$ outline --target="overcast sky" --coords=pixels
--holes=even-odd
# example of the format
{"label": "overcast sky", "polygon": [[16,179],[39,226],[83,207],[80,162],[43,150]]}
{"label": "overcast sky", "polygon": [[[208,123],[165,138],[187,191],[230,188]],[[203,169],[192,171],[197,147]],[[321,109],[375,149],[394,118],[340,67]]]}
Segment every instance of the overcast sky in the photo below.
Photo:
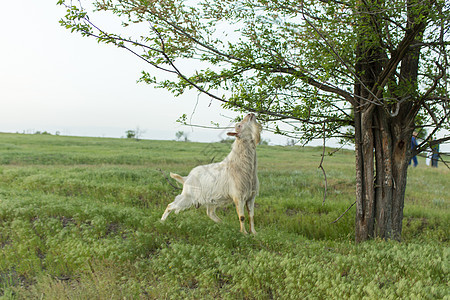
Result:
{"label": "overcast sky", "polygon": [[[183,126],[175,121],[185,112],[191,119],[193,124],[210,125],[211,121],[220,123],[223,127],[230,125],[229,120],[238,114],[223,109],[217,101],[212,101],[206,96],[198,96],[195,91],[179,97],[174,97],[170,92],[137,82],[143,69],[155,75],[156,70],[128,52],[110,45],[98,44],[94,38],[85,38],[60,26],[58,22],[65,14],[64,7],[56,5],[56,0],[23,0],[19,1],[3,1],[0,12],[0,32],[1,36],[0,59],[0,132],[32,133],[36,131],[45,131],[67,135],[109,137],[125,137],[125,131],[140,128],[144,133],[142,137],[148,139],[175,139],[176,131],[183,131],[187,133],[190,140],[205,142],[218,141],[226,137],[224,130],[202,129]],[[274,144],[286,144],[287,138],[264,132],[262,138],[269,140]],[[337,146],[336,143],[328,142],[329,146]],[[444,148],[449,151],[450,146],[445,144]],[[312,145],[322,144],[318,141]]]}
{"label": "overcast sky", "polygon": [[[0,132],[24,132],[45,131],[67,135],[118,137],[124,136],[126,130],[138,128],[144,131],[143,137],[150,139],[175,139],[176,131],[185,131],[191,140],[204,142],[217,141],[225,137],[223,130],[199,129],[181,125],[175,121],[185,112],[189,118],[196,108],[191,120],[193,124],[210,125],[210,121],[219,122],[224,126],[229,126],[229,117],[235,117],[236,113],[222,109],[218,103],[194,92],[176,98],[169,92],[138,82],[142,69],[155,74],[155,70],[128,52],[110,45],[98,44],[93,38],[85,38],[60,26],[58,22],[65,14],[63,7],[56,5],[56,0],[37,1],[31,0],[21,1],[3,1],[0,12],[0,30],[1,36],[0,59]],[[285,144],[286,138],[273,136],[267,133],[263,138]]]}

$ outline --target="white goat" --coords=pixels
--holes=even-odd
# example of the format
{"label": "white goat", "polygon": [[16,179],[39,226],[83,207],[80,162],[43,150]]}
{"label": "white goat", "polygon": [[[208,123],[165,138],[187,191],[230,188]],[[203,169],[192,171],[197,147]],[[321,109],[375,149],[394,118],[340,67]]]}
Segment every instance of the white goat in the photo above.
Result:
{"label": "white goat", "polygon": [[229,154],[222,162],[199,166],[192,169],[188,176],[184,177],[171,173],[170,176],[179,182],[183,184],[183,189],[181,194],[177,196],[173,202],[168,205],[161,219],[163,221],[167,218],[171,211],[175,210],[175,214],[194,205],[197,206],[206,205],[207,214],[214,222],[221,222],[215,212],[216,208],[227,204],[233,201],[236,207],[240,223],[240,231],[246,233],[244,222],[244,206],[246,206],[249,216],[250,232],[254,234],[256,233],[254,226],[254,202],[259,189],[259,182],[257,176],[257,169],[256,146],[260,141],[261,125],[257,122],[254,114],[250,113],[239,123],[235,127],[235,132],[229,132],[228,135],[237,137]]}

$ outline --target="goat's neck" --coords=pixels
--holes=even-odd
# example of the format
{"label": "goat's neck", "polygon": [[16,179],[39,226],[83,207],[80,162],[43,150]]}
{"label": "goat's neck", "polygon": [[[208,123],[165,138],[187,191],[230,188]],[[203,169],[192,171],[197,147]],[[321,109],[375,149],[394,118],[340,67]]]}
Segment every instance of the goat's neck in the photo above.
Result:
{"label": "goat's neck", "polygon": [[256,148],[255,142],[238,139],[233,144],[232,150],[226,159],[227,169],[234,183],[234,187],[239,195],[242,197],[247,198],[257,192],[257,171]]}
{"label": "goat's neck", "polygon": [[228,156],[227,161],[231,163],[236,163],[244,165],[254,165],[256,161],[256,147],[253,141],[241,140],[237,140],[233,143],[232,150]]}

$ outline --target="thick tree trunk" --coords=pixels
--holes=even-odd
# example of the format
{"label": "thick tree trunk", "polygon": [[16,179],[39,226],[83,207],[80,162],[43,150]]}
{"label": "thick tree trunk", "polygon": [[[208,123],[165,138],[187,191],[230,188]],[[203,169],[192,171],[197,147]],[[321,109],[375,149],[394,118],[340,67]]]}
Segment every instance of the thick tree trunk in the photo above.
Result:
{"label": "thick tree trunk", "polygon": [[360,124],[355,131],[357,137],[356,142],[356,194],[357,204],[355,234],[355,240],[359,242],[376,237],[399,240],[401,239],[404,199],[406,187],[407,171],[408,166],[407,159],[410,149],[411,130],[407,130],[406,124],[402,122],[397,124],[383,108],[376,107],[371,110],[360,113]]}
{"label": "thick tree trunk", "polygon": [[373,238],[374,234],[373,230],[374,226],[375,203],[374,198],[374,155],[373,148],[374,150],[371,111],[358,112],[360,120],[360,125],[358,130],[359,134],[356,153],[356,180],[357,184],[356,195],[357,210],[356,215],[356,241],[362,241],[368,239]]}
{"label": "thick tree trunk", "polygon": [[390,232],[392,231],[392,217],[392,207],[388,204],[391,203],[394,196],[393,190],[395,185],[393,176],[392,161],[391,152],[392,154],[392,141],[391,132],[389,129],[389,121],[379,115],[375,120],[375,125],[379,130],[375,130],[375,146],[376,168],[377,173],[375,195],[377,211],[376,216],[376,220],[375,235],[384,238],[388,237]]}
{"label": "thick tree trunk", "polygon": [[372,101],[373,97],[371,90],[377,81],[377,76],[382,72],[382,51],[371,38],[367,33],[371,21],[365,11],[361,14],[365,16],[360,19],[361,25],[358,27],[360,40],[357,46],[356,54],[357,60],[355,67],[357,78],[355,82],[354,92],[356,101],[354,109],[355,119],[355,139],[356,161],[356,215],[355,238],[357,243],[374,237],[374,231],[376,210],[375,201],[375,187],[374,176],[375,172],[374,157],[374,151],[375,143],[373,125],[374,120],[373,116],[376,109],[376,104]]}
{"label": "thick tree trunk", "polygon": [[376,174],[375,204],[376,208],[376,217],[375,236],[387,239],[393,239],[400,240],[402,228],[403,210],[408,166],[407,159],[410,149],[411,131],[406,129],[406,124],[396,124],[394,120],[389,117],[383,109],[378,109],[375,115],[375,152]]}

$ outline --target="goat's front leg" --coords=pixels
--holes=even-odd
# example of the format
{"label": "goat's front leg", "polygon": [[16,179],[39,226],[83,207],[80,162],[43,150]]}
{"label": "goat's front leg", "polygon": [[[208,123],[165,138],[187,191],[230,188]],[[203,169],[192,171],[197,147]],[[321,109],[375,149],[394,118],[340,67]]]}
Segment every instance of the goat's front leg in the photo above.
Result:
{"label": "goat's front leg", "polygon": [[240,224],[240,231],[245,234],[247,234],[245,227],[245,222],[244,224],[245,219],[244,212],[244,208],[245,202],[240,199],[236,197],[232,199],[233,200],[235,204],[239,220]]}
{"label": "goat's front leg", "polygon": [[216,208],[216,206],[207,205],[207,214],[213,221],[217,223],[221,222],[220,218],[218,218],[215,212]]}

